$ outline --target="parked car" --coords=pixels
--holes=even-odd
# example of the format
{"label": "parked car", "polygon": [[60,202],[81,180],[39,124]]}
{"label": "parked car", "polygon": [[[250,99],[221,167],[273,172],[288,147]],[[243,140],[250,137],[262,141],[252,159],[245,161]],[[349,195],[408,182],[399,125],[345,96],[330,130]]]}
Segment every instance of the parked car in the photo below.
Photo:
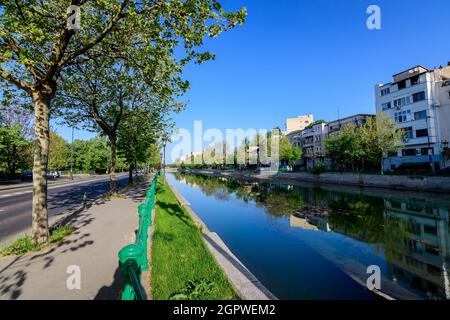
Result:
{"label": "parked car", "polygon": [[21,180],[33,180],[33,175],[32,171],[26,171],[21,173]]}
{"label": "parked car", "polygon": [[48,171],[47,177],[50,178],[55,179],[60,177],[60,172],[58,171],[50,171],[49,173]]}
{"label": "parked car", "polygon": [[291,166],[287,165],[284,165],[280,167],[279,170],[281,172],[289,172],[293,171],[293,168]]}

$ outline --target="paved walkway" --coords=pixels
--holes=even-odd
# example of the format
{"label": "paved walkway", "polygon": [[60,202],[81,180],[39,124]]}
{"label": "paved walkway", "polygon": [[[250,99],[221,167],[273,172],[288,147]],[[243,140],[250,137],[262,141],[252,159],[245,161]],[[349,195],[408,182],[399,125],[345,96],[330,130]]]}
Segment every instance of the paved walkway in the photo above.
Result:
{"label": "paved walkway", "polygon": [[[76,231],[62,243],[44,252],[13,257],[0,258],[0,300],[9,299],[62,299],[66,300],[88,299],[117,299],[120,288],[120,280],[117,254],[122,247],[134,241],[135,231],[138,227],[138,221],[137,206],[145,200],[145,190],[149,185],[142,182],[137,188],[122,191],[125,198],[106,202],[98,200],[91,204],[87,208],[76,211],[69,216],[65,217],[65,221],[76,227]],[[69,266],[79,266],[81,273],[81,290],[69,290],[66,283],[71,274],[67,273]]]}

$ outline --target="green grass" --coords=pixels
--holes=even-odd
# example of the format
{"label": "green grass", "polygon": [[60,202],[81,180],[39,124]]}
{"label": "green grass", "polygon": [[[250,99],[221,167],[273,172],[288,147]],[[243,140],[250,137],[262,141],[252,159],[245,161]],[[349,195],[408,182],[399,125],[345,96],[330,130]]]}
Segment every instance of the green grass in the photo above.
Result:
{"label": "green grass", "polygon": [[73,226],[65,225],[67,226],[62,226],[51,230],[50,238],[49,239],[49,243],[53,244],[62,242],[64,239],[75,231],[75,229]]}
{"label": "green grass", "polygon": [[239,299],[235,292],[203,241],[202,234],[184,208],[180,206],[170,188],[162,184],[162,180],[160,177],[158,182],[155,230],[152,243],[152,270],[151,283],[153,299],[158,300],[180,299],[185,300],[224,300]]}
{"label": "green grass", "polygon": [[49,241],[47,245],[40,245],[32,241],[32,236],[26,235],[17,239],[12,243],[3,248],[0,252],[0,256],[20,255],[31,252],[38,252],[49,246],[53,244],[57,244],[61,242],[68,236],[75,231],[75,228],[71,226],[62,226],[51,230],[50,233]]}

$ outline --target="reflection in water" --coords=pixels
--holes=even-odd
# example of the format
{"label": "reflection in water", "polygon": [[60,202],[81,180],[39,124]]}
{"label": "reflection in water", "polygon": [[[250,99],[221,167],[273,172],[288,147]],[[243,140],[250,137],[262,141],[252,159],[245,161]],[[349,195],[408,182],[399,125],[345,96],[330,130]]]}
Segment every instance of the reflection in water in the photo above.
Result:
{"label": "reflection in water", "polygon": [[398,298],[450,299],[449,266],[450,261],[449,218],[449,205],[444,195],[442,201],[411,200],[408,194],[373,196],[356,189],[350,192],[344,192],[313,187],[295,186],[277,183],[261,183],[228,178],[217,178],[188,174],[175,174],[176,180],[202,190],[203,194],[222,202],[241,201],[246,204],[253,204],[257,207],[262,208],[272,217],[278,219],[287,219],[292,230],[296,229],[312,233],[303,233],[301,239],[357,282],[364,285],[366,276],[365,271],[368,252],[361,250],[351,251],[350,247],[339,247],[334,244],[335,238],[317,238],[318,234],[340,235],[353,242],[356,248],[359,242],[374,249],[374,254],[385,263],[386,267],[383,273],[382,291]]}
{"label": "reflection in water", "polygon": [[450,299],[450,288],[448,276],[449,244],[449,209],[416,202],[404,202],[385,199],[385,219],[386,223],[385,234],[385,250],[390,262],[390,272],[395,280],[406,282],[415,289],[425,292],[432,298],[443,298]]}

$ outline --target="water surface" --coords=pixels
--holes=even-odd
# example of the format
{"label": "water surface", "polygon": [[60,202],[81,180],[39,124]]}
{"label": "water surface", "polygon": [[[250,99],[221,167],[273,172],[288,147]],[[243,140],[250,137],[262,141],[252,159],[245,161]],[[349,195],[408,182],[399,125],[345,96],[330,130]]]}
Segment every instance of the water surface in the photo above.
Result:
{"label": "water surface", "polygon": [[379,266],[382,274],[381,291],[399,299],[450,299],[450,287],[448,275],[450,262],[449,219],[450,200],[448,195],[421,195],[412,197],[409,192],[392,192],[375,189],[364,191],[360,189],[336,186],[319,188],[311,185],[292,185],[277,183],[263,183],[226,178],[220,178],[189,174],[168,174],[168,180],[189,202],[194,210],[212,231],[217,233],[235,254],[268,289],[281,299],[374,299],[374,295],[366,289],[367,267],[373,265]]}

